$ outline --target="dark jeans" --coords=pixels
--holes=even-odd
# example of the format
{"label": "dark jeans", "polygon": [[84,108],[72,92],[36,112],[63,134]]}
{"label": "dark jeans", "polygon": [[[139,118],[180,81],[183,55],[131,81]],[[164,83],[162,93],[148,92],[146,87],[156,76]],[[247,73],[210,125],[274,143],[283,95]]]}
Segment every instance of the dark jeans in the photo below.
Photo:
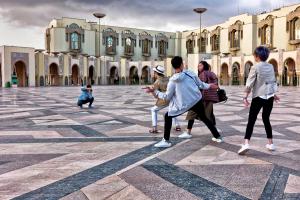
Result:
{"label": "dark jeans", "polygon": [[272,97],[267,100],[263,99],[259,97],[257,97],[253,99],[252,100],[249,113],[248,123],[247,125],[245,139],[249,139],[250,140],[257,117],[261,109],[262,108],[263,108],[262,117],[268,139],[271,139],[272,137],[272,128],[270,122],[270,116],[273,106],[274,97]]}
{"label": "dark jeans", "polygon": [[90,98],[86,99],[88,100],[78,100],[78,101],[77,105],[80,106],[82,106],[84,104],[89,103],[89,106],[91,106],[94,100],[94,97]]}
{"label": "dark jeans", "polygon": [[[220,136],[216,128],[208,118],[206,117],[205,112],[204,105],[202,100],[199,101],[199,102],[190,109],[191,110],[198,114],[198,115],[200,119],[209,129],[215,138],[219,138]],[[169,116],[167,111],[167,113],[165,115],[164,135],[164,139],[168,141],[170,138],[170,134],[172,126],[172,118],[177,117],[178,116]]]}
{"label": "dark jeans", "polygon": [[[213,111],[213,102],[208,101],[204,101],[204,103],[205,113],[208,119],[212,122],[214,126],[216,126],[216,122],[215,117]],[[194,121],[196,120],[192,119],[190,120],[188,120],[188,124],[187,129],[191,130],[193,127]]]}

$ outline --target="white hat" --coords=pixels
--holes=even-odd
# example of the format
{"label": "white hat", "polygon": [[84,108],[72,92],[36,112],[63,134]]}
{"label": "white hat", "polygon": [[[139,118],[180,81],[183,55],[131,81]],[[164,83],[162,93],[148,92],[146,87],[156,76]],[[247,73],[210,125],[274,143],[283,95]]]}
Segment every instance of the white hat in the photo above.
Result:
{"label": "white hat", "polygon": [[160,74],[164,74],[165,70],[165,68],[163,66],[159,65],[157,65],[154,69],[153,67],[153,71],[154,71]]}

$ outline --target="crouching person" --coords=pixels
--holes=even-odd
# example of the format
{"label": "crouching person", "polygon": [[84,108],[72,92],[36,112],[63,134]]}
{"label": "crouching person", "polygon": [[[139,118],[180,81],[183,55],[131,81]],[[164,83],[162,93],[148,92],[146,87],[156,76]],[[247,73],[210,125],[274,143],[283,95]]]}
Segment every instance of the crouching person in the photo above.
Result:
{"label": "crouching person", "polygon": [[89,108],[92,108],[92,104],[94,100],[94,98],[92,94],[92,89],[91,85],[87,85],[86,87],[81,87],[81,94],[78,98],[78,102],[77,104],[81,109],[82,107],[82,105],[85,104],[89,103]]}

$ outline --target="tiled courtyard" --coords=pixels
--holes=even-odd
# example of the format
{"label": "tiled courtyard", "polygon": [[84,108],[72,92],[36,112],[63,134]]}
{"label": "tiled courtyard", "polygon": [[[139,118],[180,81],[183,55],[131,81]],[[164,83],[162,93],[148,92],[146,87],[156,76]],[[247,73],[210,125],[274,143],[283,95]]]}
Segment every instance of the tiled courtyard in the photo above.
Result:
{"label": "tiled courtyard", "polygon": [[[222,129],[225,142],[221,144],[211,143],[211,135],[201,122],[195,122],[194,137],[188,140],[180,140],[175,137],[181,133],[173,131],[171,140],[174,145],[168,149],[154,149],[153,144],[161,139],[162,133],[151,136],[148,132],[151,122],[150,109],[154,102],[153,98],[143,93],[141,86],[103,86],[94,88],[95,101],[93,109],[79,109],[76,105],[77,96],[80,91],[80,87],[19,88],[11,89],[0,89],[0,199],[31,199],[96,200],[105,199],[138,200],[155,199],[159,200],[196,199],[300,199],[300,88],[280,88],[281,103],[275,105],[271,118],[277,151],[271,153],[265,149],[266,139],[264,128],[260,116],[257,122],[252,141],[252,148],[246,156],[240,156],[236,153],[243,140],[248,111],[241,103],[243,87],[226,87],[230,100],[224,104],[216,104],[215,111],[218,128]],[[161,131],[163,127],[163,112],[159,115]],[[187,123],[183,116],[179,118],[184,128]]]}

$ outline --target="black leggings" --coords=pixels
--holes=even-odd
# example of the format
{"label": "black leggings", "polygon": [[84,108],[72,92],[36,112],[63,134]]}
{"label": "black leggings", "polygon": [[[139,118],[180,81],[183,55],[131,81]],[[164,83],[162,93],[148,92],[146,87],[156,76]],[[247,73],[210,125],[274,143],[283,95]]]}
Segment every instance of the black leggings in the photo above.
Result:
{"label": "black leggings", "polygon": [[248,123],[247,125],[245,139],[246,139],[250,140],[257,117],[261,109],[262,108],[263,108],[262,117],[265,128],[265,129],[267,136],[268,139],[272,139],[272,128],[270,122],[270,116],[273,106],[274,97],[272,97],[267,100],[263,99],[259,97],[257,97],[253,99],[252,100],[249,113]]}
{"label": "black leggings", "polygon": [[[198,114],[198,115],[200,119],[209,129],[215,138],[219,138],[220,136],[216,128],[208,118],[206,117],[205,112],[204,105],[202,100],[201,99],[198,103],[193,106],[190,110],[191,110]],[[169,116],[167,111],[167,113],[165,115],[164,135],[164,139],[168,141],[170,138],[170,134],[172,126],[172,118],[176,117],[178,116]]]}

